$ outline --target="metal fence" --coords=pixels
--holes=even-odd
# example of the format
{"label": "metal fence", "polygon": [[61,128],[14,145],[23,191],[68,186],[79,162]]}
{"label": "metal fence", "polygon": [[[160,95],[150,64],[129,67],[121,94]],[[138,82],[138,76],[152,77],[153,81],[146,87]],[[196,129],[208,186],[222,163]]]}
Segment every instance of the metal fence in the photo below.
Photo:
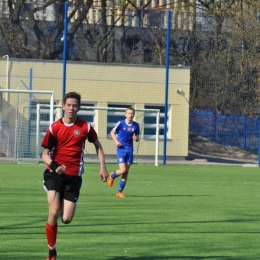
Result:
{"label": "metal fence", "polygon": [[243,115],[219,115],[213,111],[190,111],[190,124],[189,128],[192,133],[199,135],[208,139],[208,140],[223,146],[235,146],[247,151],[258,152],[259,123],[259,119],[252,119],[247,117]]}

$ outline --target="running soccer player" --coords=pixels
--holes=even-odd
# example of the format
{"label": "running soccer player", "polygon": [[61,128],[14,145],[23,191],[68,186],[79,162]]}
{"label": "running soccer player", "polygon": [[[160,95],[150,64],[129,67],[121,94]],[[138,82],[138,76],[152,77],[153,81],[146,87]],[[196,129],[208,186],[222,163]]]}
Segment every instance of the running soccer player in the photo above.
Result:
{"label": "running soccer player", "polygon": [[119,166],[119,169],[115,171],[110,173],[110,177],[108,181],[108,186],[112,187],[115,178],[121,175],[121,179],[119,183],[119,187],[116,196],[120,198],[125,198],[123,191],[125,187],[130,167],[133,162],[133,153],[134,149],[133,144],[133,140],[137,142],[139,141],[140,128],[138,123],[133,120],[135,113],[135,108],[130,107],[125,110],[125,119],[118,122],[115,126],[111,131],[110,134],[117,147],[117,158]]}
{"label": "running soccer player", "polygon": [[43,148],[42,159],[46,166],[43,177],[44,179],[43,184],[44,188],[47,193],[47,198],[49,209],[48,217],[46,225],[46,234],[49,250],[49,254],[46,260],[56,260],[57,253],[56,250],[56,241],[58,226],[58,219],[60,215],[63,224],[69,224],[72,220],[74,216],[82,182],[81,174],[84,172],[83,163],[85,141],[87,140],[94,145],[100,162],[100,169],[99,174],[101,181],[106,182],[108,176],[105,163],[105,159],[103,149],[96,132],[91,124],[77,117],[77,114],[80,108],[81,99],[81,95],[75,92],[70,92],[65,95],[63,99],[62,109],[64,110],[64,117],[54,122],[49,128],[41,144]]}

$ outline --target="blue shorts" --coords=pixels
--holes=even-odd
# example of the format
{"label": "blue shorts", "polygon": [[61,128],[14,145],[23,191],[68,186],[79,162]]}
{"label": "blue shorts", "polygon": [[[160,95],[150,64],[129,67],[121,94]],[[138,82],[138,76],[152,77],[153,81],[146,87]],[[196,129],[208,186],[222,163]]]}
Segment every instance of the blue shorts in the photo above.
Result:
{"label": "blue shorts", "polygon": [[127,163],[133,164],[133,149],[129,149],[128,147],[128,149],[123,146],[119,147],[117,147],[117,158],[118,164]]}

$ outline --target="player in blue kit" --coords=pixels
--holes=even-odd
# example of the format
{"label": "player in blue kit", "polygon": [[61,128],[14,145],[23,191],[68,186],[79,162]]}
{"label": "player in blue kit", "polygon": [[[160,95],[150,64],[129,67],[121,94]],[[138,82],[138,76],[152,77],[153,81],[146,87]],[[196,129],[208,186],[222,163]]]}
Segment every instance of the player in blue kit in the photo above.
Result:
{"label": "player in blue kit", "polygon": [[108,181],[108,186],[112,187],[115,178],[121,175],[122,176],[119,185],[118,191],[115,195],[120,198],[125,198],[123,191],[127,180],[128,174],[130,167],[133,162],[133,151],[134,149],[133,144],[133,140],[137,142],[139,141],[140,128],[138,123],[133,120],[135,113],[135,108],[130,107],[125,110],[125,119],[118,122],[115,126],[111,131],[110,134],[115,143],[117,147],[117,158],[119,166],[119,169],[114,172],[110,172],[110,177]]}

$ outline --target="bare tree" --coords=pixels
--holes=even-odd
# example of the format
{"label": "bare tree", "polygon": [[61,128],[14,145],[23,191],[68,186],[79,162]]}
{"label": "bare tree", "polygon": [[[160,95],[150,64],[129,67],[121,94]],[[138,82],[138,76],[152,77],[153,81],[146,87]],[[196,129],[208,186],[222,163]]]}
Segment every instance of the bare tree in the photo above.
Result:
{"label": "bare tree", "polygon": [[[215,9],[207,9],[212,15],[217,15],[216,21],[211,31],[202,34],[197,32],[196,36],[198,40],[199,52],[195,54],[196,60],[192,60],[192,64],[191,69],[192,73],[191,84],[191,107],[195,109],[211,109],[219,113],[243,114],[252,117],[257,117],[259,112],[259,58],[260,58],[258,42],[260,38],[258,27],[258,19],[256,11],[259,7],[259,3],[253,1],[216,1],[207,1],[215,4]],[[216,14],[219,10],[223,15],[220,28],[220,15]],[[199,1],[201,5],[203,1]],[[222,2],[223,5],[218,5]]]}
{"label": "bare tree", "polygon": [[[63,51],[63,41],[56,41],[63,34],[64,26],[64,1],[49,0],[45,2],[40,1],[31,3],[27,3],[23,0],[12,1],[8,0],[8,13],[7,18],[2,17],[0,21],[0,26],[1,38],[3,39],[5,46],[12,57],[27,58],[33,58],[56,59]],[[68,22],[74,21],[68,32],[68,42],[72,41],[75,35],[85,19],[94,0],[75,0],[73,4],[70,7],[70,14],[68,18]],[[56,8],[55,13],[55,20],[52,22],[42,18],[41,14],[50,6],[54,6]],[[52,31],[49,31],[50,27],[52,27]]]}

